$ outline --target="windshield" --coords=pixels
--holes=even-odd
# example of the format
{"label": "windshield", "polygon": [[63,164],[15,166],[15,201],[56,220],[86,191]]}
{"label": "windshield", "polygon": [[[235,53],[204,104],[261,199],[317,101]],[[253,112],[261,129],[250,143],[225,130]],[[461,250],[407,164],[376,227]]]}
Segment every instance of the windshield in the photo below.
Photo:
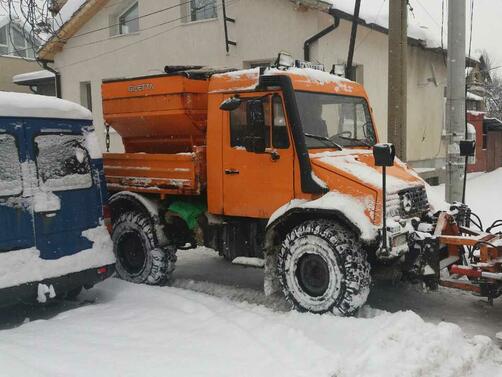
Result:
{"label": "windshield", "polygon": [[344,96],[329,94],[306,92],[296,92],[296,97],[301,118],[307,146],[307,148],[321,148],[343,146],[343,147],[366,146],[372,146],[376,143],[376,139],[367,103],[364,98]]}

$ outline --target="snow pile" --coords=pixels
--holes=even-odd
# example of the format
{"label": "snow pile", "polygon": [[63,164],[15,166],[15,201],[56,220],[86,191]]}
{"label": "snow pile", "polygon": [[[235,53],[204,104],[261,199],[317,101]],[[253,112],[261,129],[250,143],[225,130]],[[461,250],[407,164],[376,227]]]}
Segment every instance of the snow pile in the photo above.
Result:
{"label": "snow pile", "polygon": [[48,96],[0,91],[0,117],[25,117],[46,118],[65,119],[92,120],[92,115],[90,111],[83,107],[72,102]]}
{"label": "snow pile", "polygon": [[93,247],[89,249],[70,256],[63,257],[56,260],[44,260],[40,258],[40,252],[35,248],[0,253],[0,288],[15,286],[34,281],[40,281],[49,278],[57,277],[76,272],[108,265],[115,263],[113,251],[113,246],[109,235],[104,225],[84,232],[81,234],[93,242]]}
{"label": "snow pile", "polygon": [[[489,173],[474,173],[468,175],[466,191],[466,204],[482,219],[485,229],[489,226],[496,220],[502,218],[502,203],[501,199],[502,175],[502,168]],[[444,202],[445,188],[444,184],[439,186],[429,187],[428,192],[429,199],[437,199]]]}
{"label": "snow pile", "polygon": [[76,308],[47,321],[34,321],[17,328],[3,331],[0,340],[0,362],[3,374],[28,377],[41,376],[88,376],[91,371],[93,376],[202,376],[211,377],[258,376],[393,377],[422,376],[435,377],[500,376],[502,372],[502,354],[487,337],[467,338],[458,326],[444,323],[438,325],[428,324],[412,312],[391,313],[368,310],[369,318],[341,318],[328,315],[313,315],[294,312],[279,313],[260,306],[235,302],[181,289],[130,284],[116,279],[109,279],[94,289],[98,304]]}

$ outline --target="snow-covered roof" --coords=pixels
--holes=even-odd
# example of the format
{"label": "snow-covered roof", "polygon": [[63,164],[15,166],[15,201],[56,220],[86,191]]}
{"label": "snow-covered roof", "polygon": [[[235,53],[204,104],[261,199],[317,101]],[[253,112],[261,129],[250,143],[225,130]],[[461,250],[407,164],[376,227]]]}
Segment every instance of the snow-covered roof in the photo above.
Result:
{"label": "snow-covered roof", "polygon": [[41,71],[37,71],[20,74],[13,76],[13,82],[16,83],[20,83],[38,80],[52,79],[56,77],[54,73],[47,70],[39,70]]}
{"label": "snow-covered roof", "polygon": [[0,91],[0,117],[25,117],[44,118],[65,119],[92,120],[92,115],[89,110],[75,103],[54,97],[31,94],[7,92]]}
{"label": "snow-covered roof", "polygon": [[65,4],[61,9],[58,14],[55,18],[55,29],[58,29],[68,21],[69,21],[74,14],[85,4],[87,0],[68,0]]}
{"label": "snow-covered roof", "polygon": [[[428,48],[437,48],[441,47],[441,39],[440,30],[437,30],[435,23],[431,21],[429,14],[423,13],[421,8],[416,7],[413,12],[408,18],[408,37],[421,41]],[[362,1],[361,4],[359,18],[369,25],[376,25],[388,29],[389,25],[389,4],[387,0],[373,0],[369,1]],[[354,10],[355,0],[319,0],[325,3],[331,4],[333,8],[353,16]]]}

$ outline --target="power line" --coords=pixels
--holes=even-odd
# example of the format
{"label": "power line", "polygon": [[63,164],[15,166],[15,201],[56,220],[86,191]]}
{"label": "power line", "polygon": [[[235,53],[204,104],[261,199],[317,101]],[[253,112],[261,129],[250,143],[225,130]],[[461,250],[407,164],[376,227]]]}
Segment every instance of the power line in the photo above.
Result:
{"label": "power line", "polygon": [[[143,42],[154,38],[160,35],[165,34],[183,25],[180,24],[147,37],[117,48],[112,50],[107,51],[97,55],[81,60],[58,67],[58,69],[65,68],[72,66],[90,61],[103,56],[117,52]],[[241,0],[234,0],[227,3],[227,6],[230,6],[240,1]],[[219,5],[215,9],[220,9],[223,7]],[[159,24],[149,28],[157,27],[163,24]],[[163,23],[164,25],[170,21]]]}

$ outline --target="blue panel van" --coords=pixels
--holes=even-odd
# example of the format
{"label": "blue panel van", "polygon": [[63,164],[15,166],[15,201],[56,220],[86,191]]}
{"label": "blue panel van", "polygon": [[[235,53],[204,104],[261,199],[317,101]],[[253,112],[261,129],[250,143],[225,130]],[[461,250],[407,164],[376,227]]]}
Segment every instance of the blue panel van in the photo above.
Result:
{"label": "blue panel van", "polygon": [[52,97],[4,92],[0,92],[0,305],[7,305],[19,301],[37,301],[43,303],[52,298],[74,296],[84,287],[89,288],[113,274],[114,262],[113,247],[106,227],[107,195],[103,171],[102,157],[92,123],[91,112],[76,104]]}

